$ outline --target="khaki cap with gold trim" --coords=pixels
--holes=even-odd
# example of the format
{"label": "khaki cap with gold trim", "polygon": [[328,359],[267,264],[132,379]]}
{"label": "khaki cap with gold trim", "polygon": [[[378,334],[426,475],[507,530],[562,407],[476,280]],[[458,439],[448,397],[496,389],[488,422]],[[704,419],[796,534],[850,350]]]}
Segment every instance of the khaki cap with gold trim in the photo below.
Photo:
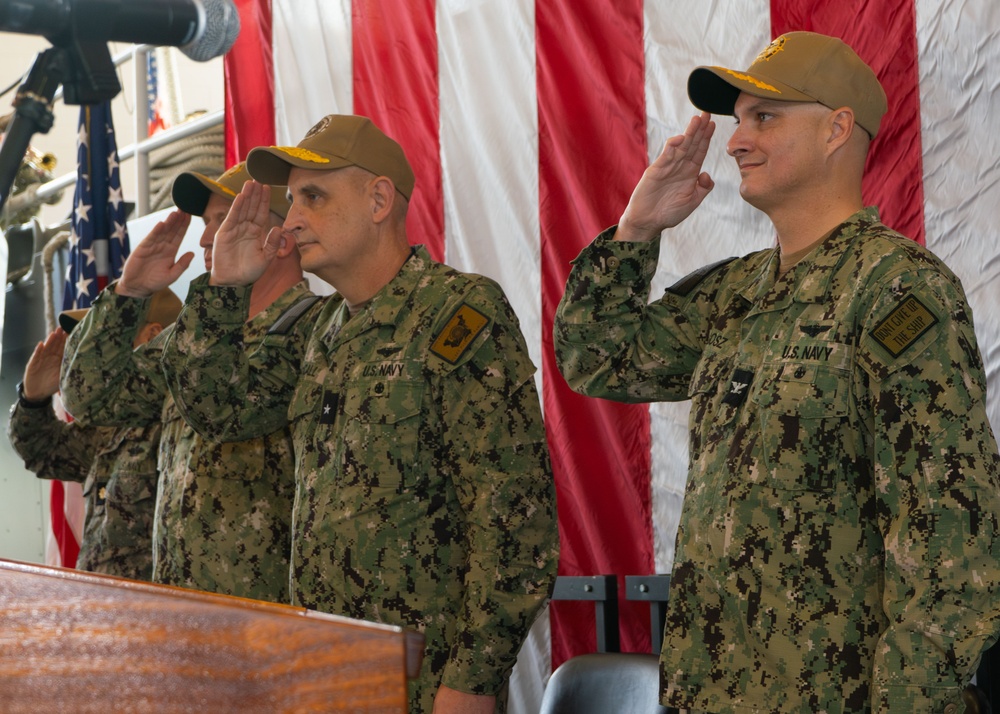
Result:
{"label": "khaki cap with gold trim", "polygon": [[258,147],[249,152],[247,163],[251,176],[262,183],[285,185],[292,167],[314,170],[332,170],[353,166],[362,168],[378,176],[387,176],[399,192],[409,199],[413,191],[415,180],[413,172],[400,145],[385,134],[367,117],[352,115],[328,115],[318,122],[295,147],[284,146]]}
{"label": "khaki cap with gold trim", "polygon": [[732,115],[737,98],[741,92],[755,96],[780,101],[817,102],[834,110],[846,106],[853,110],[856,122],[874,138],[887,108],[886,95],[873,70],[845,43],[837,38],[810,32],[791,32],[780,36],[761,52],[746,71],[738,71],[716,66],[702,66],[695,69],[688,78],[688,94],[693,104],[701,110],[714,114]]}
{"label": "khaki cap with gold trim", "polygon": [[[216,179],[194,172],[184,172],[177,175],[172,185],[172,196],[175,206],[182,211],[197,216],[203,215],[211,194],[215,194],[232,201],[251,177],[244,162],[235,165]],[[277,188],[271,191],[270,210],[282,218],[286,218],[290,205],[283,184],[281,189]]]}

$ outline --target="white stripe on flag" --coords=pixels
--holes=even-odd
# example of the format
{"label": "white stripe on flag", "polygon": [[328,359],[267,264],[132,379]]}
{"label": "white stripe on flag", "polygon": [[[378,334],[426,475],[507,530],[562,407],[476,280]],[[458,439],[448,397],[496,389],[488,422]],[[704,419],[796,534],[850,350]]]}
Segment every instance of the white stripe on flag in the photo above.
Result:
{"label": "white stripe on flag", "polygon": [[[445,259],[452,267],[489,276],[501,284],[519,318],[536,372],[537,387],[541,393],[541,287],[538,209],[538,135],[534,40],[534,3],[528,0],[487,3],[464,0],[438,0],[437,13],[440,101],[440,132],[445,224]],[[537,712],[550,664],[549,618],[545,616],[537,623],[521,651],[510,686],[510,714]]]}
{"label": "white stripe on flag", "polygon": [[483,274],[501,283],[517,314],[535,367],[541,365],[541,322],[538,205],[538,131],[536,105],[533,3],[528,0],[509,0],[503,3],[472,3],[467,0],[444,0],[438,4],[441,147],[445,209],[446,262],[458,269]]}
{"label": "white stripe on flag", "polygon": [[272,29],[275,84],[275,118],[276,144],[281,145],[295,145],[320,118],[332,113],[353,114],[351,0],[272,0]]}
{"label": "white stripe on flag", "polygon": [[997,382],[1000,362],[1000,234],[1000,135],[996,129],[1000,108],[1000,81],[996,72],[1000,64],[1000,48],[996,31],[1000,26],[1000,4],[993,0],[967,1],[958,5],[930,0],[917,0],[916,4],[927,244],[962,280],[974,314],[977,339],[986,364],[989,387],[987,409],[995,433],[1000,426],[1000,386]]}
{"label": "white stripe on flag", "polygon": [[[272,51],[275,91],[274,104],[276,145],[295,145],[320,118],[329,114],[353,114],[352,38],[351,25],[351,0],[272,0]],[[311,289],[318,294],[330,294],[333,288],[312,274],[307,274]]]}
{"label": "white stripe on flag", "polygon": [[[677,0],[671,3],[645,2],[646,105],[649,161],[659,154],[668,138],[682,132],[696,111],[687,96],[687,77],[696,65],[721,64],[737,67],[748,66],[758,51],[770,42],[770,18],[767,0],[707,4],[696,0]],[[661,260],[650,298],[657,299],[666,287],[706,264],[772,245],[772,230],[764,215],[748,206],[738,195],[739,176],[724,147],[734,129],[732,117],[718,116],[716,133],[704,168],[717,183],[712,193],[688,220],[665,234],[661,245]],[[687,475],[687,455],[689,402],[655,404],[650,407],[652,462],[652,513],[656,571],[669,574],[673,563],[675,539]]]}

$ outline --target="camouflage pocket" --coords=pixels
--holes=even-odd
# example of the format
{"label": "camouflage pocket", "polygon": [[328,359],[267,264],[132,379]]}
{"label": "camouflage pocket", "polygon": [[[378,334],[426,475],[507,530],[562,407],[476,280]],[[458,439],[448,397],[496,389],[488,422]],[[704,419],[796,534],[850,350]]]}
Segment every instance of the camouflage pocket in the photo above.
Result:
{"label": "camouflage pocket", "polygon": [[146,470],[129,467],[118,470],[107,483],[107,493],[109,500],[115,503],[130,504],[149,503],[155,497],[158,474],[155,470]]}
{"label": "camouflage pocket", "polygon": [[163,426],[157,450],[157,467],[159,472],[165,475],[168,482],[182,481],[179,487],[183,487],[185,480],[181,475],[188,472],[188,460],[196,444],[197,436],[193,429],[184,421],[174,406],[170,409],[164,409],[163,416]]}
{"label": "camouflage pocket", "polygon": [[201,440],[201,448],[197,449],[193,459],[197,478],[218,478],[245,481],[256,481],[266,473],[270,474],[271,470],[265,470],[265,439],[258,438],[244,441],[219,443]]}
{"label": "camouflage pocket", "polygon": [[708,396],[714,395],[720,390],[723,381],[731,373],[735,355],[719,352],[710,348],[706,348],[703,353],[691,376],[688,392],[688,398],[695,400]]}
{"label": "camouflage pocket", "polygon": [[826,491],[834,487],[844,459],[852,460],[849,412],[850,380],[847,372],[812,363],[783,362],[765,367],[759,377],[759,386],[752,395],[758,416],[761,459],[768,475],[768,485],[783,490]]}
{"label": "camouflage pocket", "polygon": [[117,472],[109,479],[106,489],[107,503],[106,507],[107,517],[104,536],[111,545],[121,554],[151,552],[151,542],[152,520],[154,514],[157,479],[157,471],[128,468]]}
{"label": "camouflage pocket", "polygon": [[369,487],[399,489],[407,484],[407,475],[412,473],[417,460],[420,427],[422,423],[422,399],[425,388],[424,382],[380,379],[358,380],[343,396],[344,427],[342,432],[346,475],[355,472]]}

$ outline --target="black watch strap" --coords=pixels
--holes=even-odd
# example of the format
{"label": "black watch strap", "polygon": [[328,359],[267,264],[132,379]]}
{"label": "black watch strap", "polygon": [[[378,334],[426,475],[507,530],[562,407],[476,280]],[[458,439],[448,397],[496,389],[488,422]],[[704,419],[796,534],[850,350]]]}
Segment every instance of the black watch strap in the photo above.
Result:
{"label": "black watch strap", "polygon": [[16,387],[17,391],[19,405],[25,408],[32,409],[37,409],[51,405],[52,400],[51,396],[39,401],[30,400],[25,397],[23,391],[23,382],[19,382]]}

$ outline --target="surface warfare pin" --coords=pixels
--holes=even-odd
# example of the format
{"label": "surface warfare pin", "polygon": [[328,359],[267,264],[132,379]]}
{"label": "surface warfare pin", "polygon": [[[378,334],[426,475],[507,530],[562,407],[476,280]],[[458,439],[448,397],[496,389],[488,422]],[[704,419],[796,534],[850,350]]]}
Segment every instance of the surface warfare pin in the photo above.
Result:
{"label": "surface warfare pin", "polygon": [[734,373],[728,390],[722,401],[726,404],[732,406],[739,406],[746,398],[753,376],[753,372],[745,369],[737,369]]}

